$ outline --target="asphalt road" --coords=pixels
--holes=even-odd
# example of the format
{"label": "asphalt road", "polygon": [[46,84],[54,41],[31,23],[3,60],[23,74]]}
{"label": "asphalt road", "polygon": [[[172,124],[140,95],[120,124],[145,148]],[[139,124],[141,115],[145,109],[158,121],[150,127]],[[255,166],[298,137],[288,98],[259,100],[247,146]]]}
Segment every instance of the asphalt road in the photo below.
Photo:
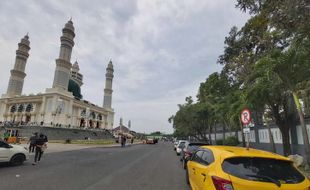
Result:
{"label": "asphalt road", "polygon": [[185,181],[185,172],[181,167],[181,163],[173,150],[173,145],[170,143],[161,143],[154,145],[135,145],[124,148],[117,147],[111,148],[90,148],[79,150],[45,154],[42,160],[38,165],[32,166],[30,160],[21,166],[15,167],[11,167],[4,165],[0,165],[0,185],[1,189],[10,190],[16,189],[21,190],[126,190],[188,190],[189,188]]}

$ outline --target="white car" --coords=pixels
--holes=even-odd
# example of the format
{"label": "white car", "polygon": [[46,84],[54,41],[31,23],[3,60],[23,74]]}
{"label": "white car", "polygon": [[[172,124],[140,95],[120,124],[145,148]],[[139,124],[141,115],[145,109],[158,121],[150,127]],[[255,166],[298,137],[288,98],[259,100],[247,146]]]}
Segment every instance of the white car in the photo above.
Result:
{"label": "white car", "polygon": [[176,154],[179,155],[180,155],[181,152],[185,146],[186,142],[187,143],[189,142],[185,140],[180,140],[177,145],[176,148]]}
{"label": "white car", "polygon": [[174,149],[175,151],[177,146],[179,142],[179,141],[175,141],[174,144]]}
{"label": "white car", "polygon": [[10,145],[3,141],[0,141],[0,162],[8,162],[12,165],[19,165],[23,164],[23,162],[29,159],[29,154],[27,148],[24,147],[19,145]]}

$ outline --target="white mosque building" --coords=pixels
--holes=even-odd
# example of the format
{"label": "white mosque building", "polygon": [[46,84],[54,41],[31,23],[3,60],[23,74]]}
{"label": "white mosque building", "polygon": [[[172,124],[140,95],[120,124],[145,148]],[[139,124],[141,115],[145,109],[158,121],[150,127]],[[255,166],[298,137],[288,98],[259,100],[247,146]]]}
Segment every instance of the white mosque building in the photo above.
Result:
{"label": "white mosque building", "polygon": [[25,70],[28,56],[29,58],[30,43],[28,34],[22,39],[18,46],[14,68],[12,69],[6,94],[3,94],[0,99],[0,122],[29,123],[35,123],[46,126],[54,126],[55,124],[63,126],[81,128],[79,127],[90,128],[113,129],[114,111],[111,106],[112,102],[112,84],[114,68],[111,60],[106,69],[106,77],[103,101],[103,106],[98,106],[83,99],[80,88],[83,84],[83,76],[80,72],[78,63],[71,64],[71,55],[74,44],[74,38],[75,36],[73,23],[71,20],[67,22],[62,30],[61,43],[59,57],[56,61],[56,66],[52,88],[47,88],[45,92],[34,95],[22,95],[22,91],[26,75]]}

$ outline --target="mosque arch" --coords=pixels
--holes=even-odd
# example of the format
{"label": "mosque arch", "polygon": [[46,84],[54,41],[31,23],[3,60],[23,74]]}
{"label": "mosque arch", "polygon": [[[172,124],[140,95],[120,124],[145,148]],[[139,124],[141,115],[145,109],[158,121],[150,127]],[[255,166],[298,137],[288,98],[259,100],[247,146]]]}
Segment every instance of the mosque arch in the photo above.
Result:
{"label": "mosque arch", "polygon": [[86,115],[86,109],[83,109],[81,112],[80,116],[83,117],[87,116]]}
{"label": "mosque arch", "polygon": [[27,104],[25,111],[29,113],[29,112],[33,111],[33,104],[29,103],[30,104]]}
{"label": "mosque arch", "polygon": [[23,112],[25,107],[23,106],[25,105],[21,104],[18,106],[18,112]]}
{"label": "mosque arch", "polygon": [[96,117],[96,116],[95,112],[91,112],[90,117],[91,119],[95,119]]}
{"label": "mosque arch", "polygon": [[15,105],[11,106],[10,112],[13,113],[15,113],[17,108],[17,107],[18,106]]}

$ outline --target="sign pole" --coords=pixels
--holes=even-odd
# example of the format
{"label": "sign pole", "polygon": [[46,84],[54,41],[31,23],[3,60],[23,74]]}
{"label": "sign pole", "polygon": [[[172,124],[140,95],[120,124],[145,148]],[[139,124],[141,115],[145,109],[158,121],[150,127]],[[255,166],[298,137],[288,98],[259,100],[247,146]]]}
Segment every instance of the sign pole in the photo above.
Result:
{"label": "sign pole", "polygon": [[[246,146],[247,150],[249,150],[250,142],[250,134],[248,131],[246,134],[247,138],[246,136]],[[249,128],[250,130],[249,125],[246,125],[246,129],[247,127],[250,132]]]}

